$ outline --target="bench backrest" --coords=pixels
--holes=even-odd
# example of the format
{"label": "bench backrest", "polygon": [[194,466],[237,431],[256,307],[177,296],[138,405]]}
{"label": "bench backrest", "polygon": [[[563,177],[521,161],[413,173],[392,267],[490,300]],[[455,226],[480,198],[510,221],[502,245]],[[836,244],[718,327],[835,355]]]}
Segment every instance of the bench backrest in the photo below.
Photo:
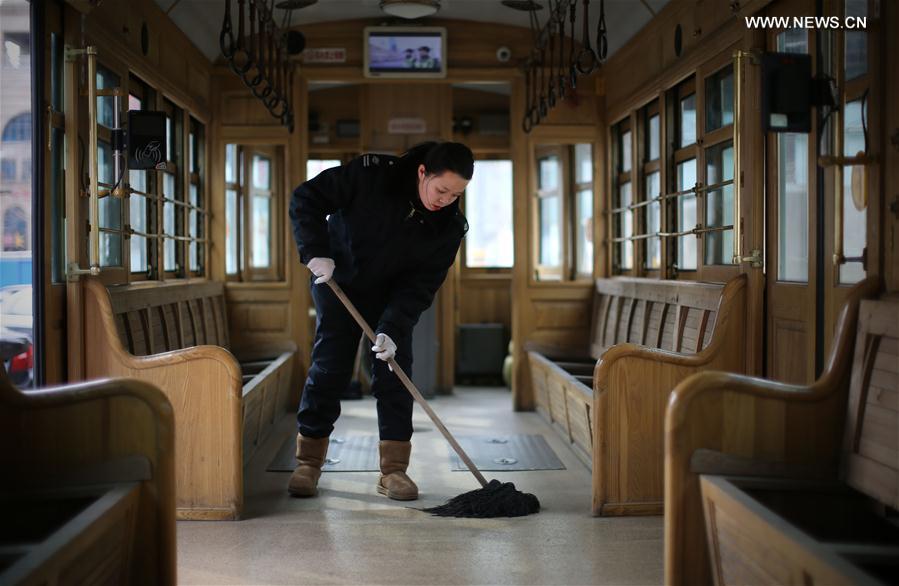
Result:
{"label": "bench backrest", "polygon": [[111,306],[122,345],[133,355],[140,356],[155,354],[200,345],[216,345],[229,349],[229,337],[223,286],[221,282],[205,281],[201,282],[155,285],[151,287],[142,285],[114,286],[108,288]]}
{"label": "bench backrest", "polygon": [[688,354],[697,353],[707,346],[711,341],[725,284],[717,284],[637,278],[616,277],[597,279],[590,338],[591,342],[590,354],[595,359],[599,359],[603,352],[613,345],[628,342],[644,346]]}
{"label": "bench backrest", "polygon": [[842,462],[842,476],[849,485],[894,509],[899,509],[899,299],[885,300],[864,300],[860,303],[857,333],[851,373]]}

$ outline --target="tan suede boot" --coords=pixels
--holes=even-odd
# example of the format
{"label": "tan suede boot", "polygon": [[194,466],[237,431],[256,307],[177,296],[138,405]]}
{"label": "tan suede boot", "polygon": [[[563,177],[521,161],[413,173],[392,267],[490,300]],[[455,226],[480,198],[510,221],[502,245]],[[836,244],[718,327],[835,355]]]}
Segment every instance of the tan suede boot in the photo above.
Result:
{"label": "tan suede boot", "polygon": [[405,501],[418,499],[418,489],[416,485],[406,474],[411,452],[411,442],[383,440],[379,444],[381,474],[378,485],[378,492],[387,496],[391,499]]}
{"label": "tan suede boot", "polygon": [[315,496],[317,492],[317,485],[328,449],[329,438],[307,438],[298,433],[297,438],[297,448],[296,457],[299,463],[298,467],[293,472],[288,485],[288,491],[292,496],[307,497]]}

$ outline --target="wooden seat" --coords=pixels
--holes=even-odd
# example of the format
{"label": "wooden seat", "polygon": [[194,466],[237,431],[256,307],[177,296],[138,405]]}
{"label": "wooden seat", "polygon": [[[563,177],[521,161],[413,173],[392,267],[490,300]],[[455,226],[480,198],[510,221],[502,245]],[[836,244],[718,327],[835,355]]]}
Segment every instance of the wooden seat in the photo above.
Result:
{"label": "wooden seat", "polygon": [[670,390],[689,375],[707,368],[744,372],[745,277],[740,276],[723,285],[633,278],[597,279],[591,317],[590,348],[584,348],[581,358],[566,357],[551,348],[527,346],[538,410],[562,435],[592,470],[592,506],[594,515],[662,514],[663,477],[663,414]]}
{"label": "wooden seat", "polygon": [[688,378],[673,391],[666,418],[666,458],[665,583],[679,585],[753,583],[895,583],[899,577],[899,527],[874,512],[899,508],[899,403],[899,298],[862,301],[876,293],[877,283],[871,279],[856,286],[842,308],[829,358],[821,377],[811,385],[794,385],[726,373],[706,372]]}
{"label": "wooden seat", "polygon": [[88,345],[86,370],[88,378],[122,376],[146,380],[160,387],[174,406],[177,443],[177,514],[181,519],[238,519],[243,505],[243,468],[286,409],[290,398],[290,380],[297,347],[290,340],[242,350],[231,348],[223,284],[209,281],[146,286],[134,285],[107,288],[97,280],[86,279],[85,332]]}
{"label": "wooden seat", "polygon": [[0,494],[3,521],[0,525],[0,584],[176,584],[174,425],[171,405],[159,390],[144,382],[132,380],[100,381],[24,393],[11,386],[0,364],[0,427],[3,431],[0,453],[3,482]]}

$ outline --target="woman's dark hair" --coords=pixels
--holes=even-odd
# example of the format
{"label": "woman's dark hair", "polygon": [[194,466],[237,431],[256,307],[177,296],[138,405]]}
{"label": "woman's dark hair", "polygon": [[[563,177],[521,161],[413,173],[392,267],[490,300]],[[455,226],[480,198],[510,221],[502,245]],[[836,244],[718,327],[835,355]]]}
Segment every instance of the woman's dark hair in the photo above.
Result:
{"label": "woman's dark hair", "polygon": [[425,170],[429,174],[438,175],[448,171],[455,173],[466,180],[470,180],[473,174],[474,159],[471,150],[463,144],[454,142],[440,142],[432,141],[419,144],[414,146],[404,153],[403,158],[425,166]]}

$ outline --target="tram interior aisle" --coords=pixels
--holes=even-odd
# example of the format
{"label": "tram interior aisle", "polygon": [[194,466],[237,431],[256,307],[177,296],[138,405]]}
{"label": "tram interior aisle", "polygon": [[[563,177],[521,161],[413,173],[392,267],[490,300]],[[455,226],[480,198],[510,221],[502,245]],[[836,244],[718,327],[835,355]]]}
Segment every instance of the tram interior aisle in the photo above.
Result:
{"label": "tram interior aisle", "polygon": [[[497,388],[457,387],[453,396],[439,396],[432,404],[455,435],[542,434],[566,469],[523,472],[485,472],[485,477],[514,482],[519,489],[536,494],[543,505],[540,514],[515,519],[437,519],[410,507],[430,507],[478,486],[469,472],[453,471],[449,446],[420,408],[416,406],[410,475],[418,482],[422,498],[408,506],[376,494],[377,472],[324,472],[317,499],[290,498],[285,489],[289,473],[265,471],[286,438],[294,434],[294,418],[287,416],[246,468],[247,488],[244,520],[234,523],[184,521],[178,523],[178,578],[183,584],[589,584],[649,584],[662,582],[662,517],[590,517],[590,472],[536,413],[508,413],[508,393]],[[376,435],[375,401],[370,398],[345,402],[334,436]]]}

